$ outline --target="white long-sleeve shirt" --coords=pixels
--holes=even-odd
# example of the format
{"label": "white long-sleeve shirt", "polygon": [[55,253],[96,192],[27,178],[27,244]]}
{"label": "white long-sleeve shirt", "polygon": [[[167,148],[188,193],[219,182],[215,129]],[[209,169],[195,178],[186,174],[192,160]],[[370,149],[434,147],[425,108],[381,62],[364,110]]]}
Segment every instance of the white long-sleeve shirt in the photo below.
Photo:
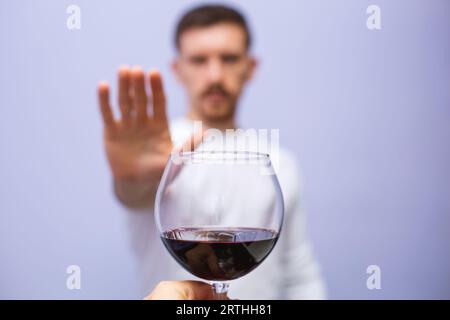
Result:
{"label": "white long-sleeve shirt", "polygon": [[[300,193],[300,180],[296,164],[292,156],[286,150],[279,150],[277,175],[284,198],[285,212],[283,227],[276,246],[267,258],[253,271],[241,278],[231,281],[229,292],[230,298],[247,299],[325,299],[325,287],[306,232],[305,214],[302,208]],[[146,209],[129,209],[127,214],[131,243],[138,260],[140,279],[142,285],[143,295],[148,294],[160,280],[184,280],[196,278],[185,270],[173,259],[165,248],[162,242],[154,221],[153,208]],[[171,136],[175,145],[179,145],[191,136],[194,130],[193,122],[183,117],[170,123]],[[204,150],[213,149],[218,146],[203,144],[199,148]],[[257,147],[247,145],[245,149]]]}

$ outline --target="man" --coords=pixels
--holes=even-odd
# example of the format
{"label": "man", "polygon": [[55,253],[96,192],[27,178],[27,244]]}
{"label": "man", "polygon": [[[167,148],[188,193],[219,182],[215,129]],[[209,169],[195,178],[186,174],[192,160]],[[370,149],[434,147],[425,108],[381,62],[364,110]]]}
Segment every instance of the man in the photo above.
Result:
{"label": "man", "polygon": [[[185,118],[169,123],[166,114],[166,102],[161,76],[158,71],[153,70],[146,76],[141,68],[122,67],[118,74],[119,92],[118,101],[121,113],[120,120],[114,119],[109,100],[109,85],[101,81],[98,91],[101,111],[105,127],[104,140],[107,155],[114,179],[114,187],[117,197],[129,210],[130,231],[143,274],[147,292],[163,279],[180,279],[192,277],[178,266],[164,249],[153,223],[153,206],[156,190],[169,154],[177,145],[193,149],[197,147],[209,147],[202,140],[203,132],[193,132],[192,121],[202,121],[203,127],[223,130],[236,128],[236,108],[244,86],[252,77],[257,64],[255,58],[250,54],[251,36],[245,20],[241,14],[232,8],[215,5],[206,5],[191,10],[182,17],[176,29],[175,42],[178,54],[173,63],[173,69],[178,79],[187,90],[188,98],[188,110]],[[281,150],[279,156],[279,168],[278,176],[283,193],[285,205],[285,221],[279,241],[272,253],[259,267],[243,278],[233,281],[230,291],[232,297],[242,299],[324,299],[324,287],[306,235],[304,216],[299,198],[299,184],[295,162],[287,152]],[[146,77],[151,87],[151,98],[146,93]]]}

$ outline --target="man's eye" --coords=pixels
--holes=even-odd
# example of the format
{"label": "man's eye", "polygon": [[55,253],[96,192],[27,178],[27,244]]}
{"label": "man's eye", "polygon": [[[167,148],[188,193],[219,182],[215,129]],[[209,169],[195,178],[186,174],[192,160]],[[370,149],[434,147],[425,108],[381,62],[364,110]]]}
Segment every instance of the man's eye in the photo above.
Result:
{"label": "man's eye", "polygon": [[239,61],[240,57],[237,55],[226,55],[222,56],[222,61],[225,63],[235,63]]}
{"label": "man's eye", "polygon": [[191,57],[190,60],[191,63],[194,64],[198,65],[203,64],[206,62],[206,58],[205,57],[197,56],[193,56],[195,57]]}

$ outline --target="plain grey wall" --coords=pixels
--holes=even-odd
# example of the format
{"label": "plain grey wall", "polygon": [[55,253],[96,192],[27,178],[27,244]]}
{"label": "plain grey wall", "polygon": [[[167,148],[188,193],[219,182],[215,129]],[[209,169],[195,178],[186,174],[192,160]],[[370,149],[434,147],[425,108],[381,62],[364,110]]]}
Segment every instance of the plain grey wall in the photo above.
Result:
{"label": "plain grey wall", "polygon": [[[233,1],[248,14],[256,39],[254,51],[262,62],[255,79],[248,88],[240,106],[240,120],[245,127],[280,128],[281,143],[296,153],[304,176],[304,202],[309,215],[309,228],[332,298],[450,298],[450,44],[450,4],[449,0],[353,1],[251,1]],[[139,298],[135,264],[127,241],[124,211],[112,195],[108,168],[103,151],[100,120],[95,95],[97,82],[103,78],[114,84],[117,67],[124,63],[160,68],[165,77],[171,117],[181,116],[185,109],[184,93],[170,72],[169,63],[173,54],[172,33],[175,20],[191,1],[25,1],[1,1],[0,10],[0,180],[0,298]],[[77,263],[82,269],[82,290],[66,289],[66,266]],[[371,3],[381,7],[382,30],[370,32],[366,27],[366,9]],[[71,3],[81,7],[81,30],[71,31],[66,28],[66,9]],[[382,272],[382,290],[368,290],[366,268],[372,264],[380,265]]]}

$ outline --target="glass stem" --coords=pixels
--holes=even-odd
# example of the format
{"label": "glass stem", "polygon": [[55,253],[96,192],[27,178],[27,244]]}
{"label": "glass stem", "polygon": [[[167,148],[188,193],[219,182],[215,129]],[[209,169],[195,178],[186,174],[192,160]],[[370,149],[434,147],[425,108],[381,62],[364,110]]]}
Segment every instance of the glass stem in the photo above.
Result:
{"label": "glass stem", "polygon": [[213,282],[212,284],[213,294],[214,300],[223,300],[227,299],[227,294],[229,287],[229,283],[219,282]]}

